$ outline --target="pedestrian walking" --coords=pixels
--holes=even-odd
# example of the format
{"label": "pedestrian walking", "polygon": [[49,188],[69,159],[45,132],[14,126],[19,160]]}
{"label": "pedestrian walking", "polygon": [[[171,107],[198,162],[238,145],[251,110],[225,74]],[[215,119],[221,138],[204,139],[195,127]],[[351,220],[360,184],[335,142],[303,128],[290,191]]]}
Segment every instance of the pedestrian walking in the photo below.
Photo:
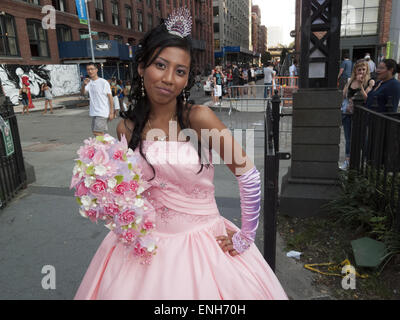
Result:
{"label": "pedestrian walking", "polygon": [[22,115],[26,114],[25,113],[29,114],[29,99],[28,95],[29,91],[29,87],[25,84],[23,82],[22,87],[19,91],[19,94],[21,98],[21,102],[23,106]]}
{"label": "pedestrian walking", "polygon": [[256,82],[256,76],[255,67],[253,64],[248,71],[248,77],[249,93],[248,91],[249,98],[251,94],[254,97],[252,98],[256,98],[256,86],[255,88]]}
{"label": "pedestrian walking", "polygon": [[213,76],[214,86],[214,105],[221,105],[222,96],[222,92],[223,78],[224,76],[221,70],[221,66],[217,66],[215,70],[215,72]]}
{"label": "pedestrian walking", "polygon": [[344,132],[345,142],[345,160],[339,169],[347,170],[349,166],[350,159],[351,141],[352,119],[354,108],[353,98],[359,91],[363,96],[366,102],[368,94],[371,91],[375,84],[375,82],[370,75],[368,63],[365,60],[360,62],[356,63],[353,69],[351,78],[348,83],[345,87],[343,91],[342,116],[342,123]]}
{"label": "pedestrian walking", "polygon": [[91,128],[94,135],[97,136],[104,135],[104,133],[108,131],[108,127],[107,122],[114,120],[114,113],[113,98],[110,85],[106,80],[98,76],[98,68],[96,64],[91,62],[87,66],[86,68],[89,78],[85,78],[84,82],[81,89],[81,94],[89,93],[90,102],[89,113],[92,118],[92,123]]}
{"label": "pedestrian walking", "polygon": [[371,76],[372,79],[376,80],[376,65],[374,61],[372,60],[371,55],[370,53],[366,53],[365,58],[364,58],[367,62],[368,63]]}
{"label": "pedestrian walking", "polygon": [[[141,264],[141,259],[135,259],[123,243],[117,241],[117,235],[111,231],[102,242],[91,262],[74,299],[193,300],[229,300],[276,299],[287,300],[287,296],[275,274],[270,268],[254,243],[261,201],[261,188],[260,173],[225,126],[209,107],[190,104],[182,92],[189,91],[194,80],[190,70],[194,59],[189,29],[190,23],[188,9],[182,18],[173,16],[152,30],[142,39],[135,55],[135,65],[132,83],[136,84],[132,102],[134,106],[116,128],[119,139],[126,138],[129,147],[139,159],[136,164],[151,187],[143,194],[155,208],[155,226],[152,232],[157,239],[157,253],[148,264]],[[203,155],[213,152],[215,138],[222,143],[224,152],[220,153],[223,159],[233,159],[228,166],[238,181],[242,212],[241,229],[221,216],[215,201],[213,179],[215,167],[201,160]],[[199,142],[204,130],[211,132],[210,143],[205,146]],[[159,140],[150,140],[154,128],[168,133]],[[176,125],[183,140],[178,140],[169,130],[171,121]],[[185,139],[184,129],[194,136],[196,141]],[[244,163],[238,165],[235,154],[243,156]],[[181,24],[175,27],[172,21],[177,21]],[[161,159],[178,159],[169,162]],[[139,219],[138,212],[133,219]]]}
{"label": "pedestrian walking", "polygon": [[231,88],[233,84],[233,79],[232,68],[228,68],[227,73],[227,79],[228,93],[228,97],[231,98],[233,97],[232,92],[232,88]]}
{"label": "pedestrian walking", "polygon": [[233,98],[239,98],[239,94],[240,94],[239,90],[240,80],[240,71],[237,65],[235,63],[233,66],[233,87],[234,85],[233,92]]}
{"label": "pedestrian walking", "polygon": [[342,90],[343,90],[352,74],[352,65],[353,65],[349,58],[349,54],[348,53],[344,53],[343,57],[344,59],[340,67],[340,70],[338,76],[339,89]]}
{"label": "pedestrian walking", "polygon": [[46,82],[42,84],[41,89],[44,93],[45,99],[45,108],[42,114],[46,114],[47,112],[48,104],[50,107],[50,113],[53,114],[53,107],[52,103],[53,97],[51,90],[51,88],[48,82]]}
{"label": "pedestrian walking", "polygon": [[265,66],[263,72],[264,70],[264,99],[271,97],[272,93],[273,84],[275,80],[275,77],[276,73],[273,69],[273,68],[272,64],[268,62]]}

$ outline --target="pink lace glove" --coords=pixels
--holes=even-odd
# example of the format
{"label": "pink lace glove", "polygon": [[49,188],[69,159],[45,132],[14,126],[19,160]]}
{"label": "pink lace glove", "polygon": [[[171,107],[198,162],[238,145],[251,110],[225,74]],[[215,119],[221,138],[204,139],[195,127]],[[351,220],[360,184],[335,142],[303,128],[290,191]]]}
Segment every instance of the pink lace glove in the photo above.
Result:
{"label": "pink lace glove", "polygon": [[261,197],[261,183],[259,171],[254,166],[254,168],[237,178],[239,186],[241,209],[241,230],[235,233],[233,237],[232,236],[233,247],[238,253],[242,253],[249,248],[251,244],[255,241],[256,232],[259,222],[259,217]]}

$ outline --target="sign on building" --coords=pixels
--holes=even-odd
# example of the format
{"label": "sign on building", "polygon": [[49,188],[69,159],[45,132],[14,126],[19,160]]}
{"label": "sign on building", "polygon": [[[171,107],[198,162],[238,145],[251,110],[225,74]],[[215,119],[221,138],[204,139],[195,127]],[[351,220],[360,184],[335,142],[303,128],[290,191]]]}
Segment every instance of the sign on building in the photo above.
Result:
{"label": "sign on building", "polygon": [[79,20],[81,24],[88,24],[88,20],[87,16],[86,5],[85,0],[76,0],[76,6]]}

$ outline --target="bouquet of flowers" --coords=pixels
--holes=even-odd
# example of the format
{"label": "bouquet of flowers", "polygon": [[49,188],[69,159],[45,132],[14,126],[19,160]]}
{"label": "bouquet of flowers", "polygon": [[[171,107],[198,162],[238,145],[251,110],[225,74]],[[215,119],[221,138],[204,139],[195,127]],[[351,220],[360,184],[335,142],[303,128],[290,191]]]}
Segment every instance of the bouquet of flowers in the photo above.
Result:
{"label": "bouquet of flowers", "polygon": [[141,194],[151,186],[142,178],[140,169],[136,164],[139,158],[129,149],[125,136],[119,141],[107,134],[106,135],[87,139],[77,152],[79,156],[73,169],[73,174],[70,189],[75,188],[75,196],[80,207],[79,211],[82,216],[96,223],[100,220],[104,221],[106,227],[115,232],[119,240],[129,247],[134,255],[143,258],[145,263],[149,263],[157,248],[152,232],[155,226],[154,221],[154,208]]}

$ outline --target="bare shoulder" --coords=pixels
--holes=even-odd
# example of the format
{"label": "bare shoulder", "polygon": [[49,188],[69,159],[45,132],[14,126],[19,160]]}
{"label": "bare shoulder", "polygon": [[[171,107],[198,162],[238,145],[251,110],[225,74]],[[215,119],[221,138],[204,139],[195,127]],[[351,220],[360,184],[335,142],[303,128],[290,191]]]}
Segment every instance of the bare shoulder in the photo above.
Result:
{"label": "bare shoulder", "polygon": [[203,105],[193,105],[190,112],[189,117],[190,122],[192,126],[194,129],[213,128],[220,128],[222,123],[221,122],[212,109],[207,106]]}
{"label": "bare shoulder", "polygon": [[125,135],[127,141],[130,141],[134,127],[134,125],[132,121],[128,119],[123,119],[118,123],[117,127],[116,132],[117,130],[118,139],[120,140],[122,135]]}

